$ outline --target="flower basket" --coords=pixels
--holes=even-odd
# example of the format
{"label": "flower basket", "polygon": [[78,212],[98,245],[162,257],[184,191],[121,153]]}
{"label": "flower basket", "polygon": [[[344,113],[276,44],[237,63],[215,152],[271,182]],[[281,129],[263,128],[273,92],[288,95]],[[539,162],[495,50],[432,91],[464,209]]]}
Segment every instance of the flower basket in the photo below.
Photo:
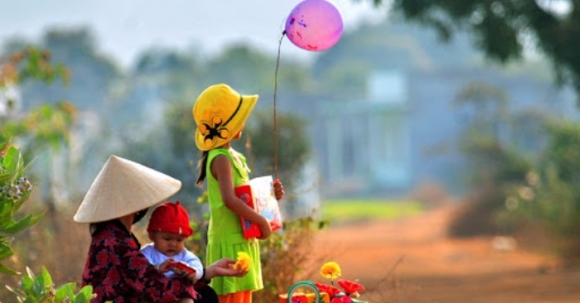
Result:
{"label": "flower basket", "polygon": [[[353,281],[342,279],[338,279],[341,275],[341,270],[339,265],[334,262],[326,262],[321,268],[320,272],[323,277],[331,280],[331,285],[306,280],[298,282],[290,287],[288,293],[279,295],[279,303],[370,303],[367,301],[358,300],[359,292],[365,289],[363,285]],[[305,287],[312,290],[312,292],[306,293],[297,291]],[[335,286],[335,280],[340,288]]]}
{"label": "flower basket", "polygon": [[[279,303],[319,303],[323,302],[326,303],[330,303],[329,297],[327,293],[321,293],[316,286],[312,281],[304,280],[305,281],[300,281],[291,286],[287,294],[279,294]],[[304,288],[310,289],[312,292],[307,293],[298,291]]]}
{"label": "flower basket", "polygon": [[[319,291],[318,287],[311,281],[305,280],[296,283],[289,288],[288,293],[279,295],[279,303],[331,303],[330,297],[328,293]],[[369,303],[368,301],[364,301],[358,300],[354,298],[349,298],[347,302],[354,303]],[[301,290],[305,287],[308,288],[313,292],[302,292],[297,290]]]}

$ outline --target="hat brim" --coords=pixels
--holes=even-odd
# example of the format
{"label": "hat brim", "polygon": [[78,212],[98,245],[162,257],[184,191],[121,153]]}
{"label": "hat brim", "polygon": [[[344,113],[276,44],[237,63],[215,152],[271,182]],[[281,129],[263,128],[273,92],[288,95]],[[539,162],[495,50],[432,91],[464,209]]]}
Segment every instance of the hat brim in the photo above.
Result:
{"label": "hat brim", "polygon": [[231,141],[242,129],[252,111],[256,104],[259,96],[257,95],[242,95],[241,97],[242,103],[238,111],[234,117],[229,122],[227,126],[228,132],[228,136],[225,138],[217,138],[213,140],[213,144],[209,145],[210,146],[206,145],[205,138],[202,134],[199,129],[196,129],[195,134],[195,142],[197,147],[202,151],[207,151],[211,149],[219,147]]}
{"label": "hat brim", "polygon": [[182,185],[180,181],[160,172],[129,160],[112,155],[105,164],[90,187],[74,217],[74,221],[81,223],[94,223],[106,221],[122,217],[146,209],[167,199],[179,191]]}

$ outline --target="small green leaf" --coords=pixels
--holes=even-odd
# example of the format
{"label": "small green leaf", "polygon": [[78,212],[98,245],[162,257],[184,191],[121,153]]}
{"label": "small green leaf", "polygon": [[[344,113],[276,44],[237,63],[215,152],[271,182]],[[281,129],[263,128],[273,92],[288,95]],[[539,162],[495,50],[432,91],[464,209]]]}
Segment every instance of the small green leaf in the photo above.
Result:
{"label": "small green leaf", "polygon": [[6,169],[8,173],[13,174],[17,173],[17,170],[19,166],[20,158],[20,154],[17,148],[13,147],[10,147],[8,151],[6,153],[4,158],[3,165]]}
{"label": "small green leaf", "polygon": [[13,202],[8,200],[2,200],[0,203],[0,222],[10,217],[12,213],[11,211],[13,207]]}
{"label": "small green leaf", "polygon": [[37,276],[34,280],[34,282],[32,286],[32,291],[35,297],[38,298],[44,293],[45,287],[44,283],[43,278],[42,276]]}
{"label": "small green leaf", "polygon": [[75,298],[74,302],[79,303],[89,303],[93,297],[93,290],[92,286],[88,285],[86,285],[81,289],[79,293]]}
{"label": "small green leaf", "polygon": [[59,299],[55,298],[55,302],[72,302],[75,296],[74,293],[75,287],[76,287],[74,283],[69,283],[67,284],[62,286],[57,289],[56,293],[56,297],[61,298],[63,299]]}
{"label": "small green leaf", "polygon": [[47,269],[43,266],[42,267],[42,276],[45,287],[52,287],[53,285],[53,281]]}
{"label": "small green leaf", "polygon": [[64,301],[64,299],[68,297],[70,299],[74,297],[74,291],[76,287],[76,283],[67,283],[57,288],[55,294],[55,300],[56,302],[60,302]]}
{"label": "small green leaf", "polygon": [[31,226],[37,222],[42,216],[34,216],[31,214],[29,214],[21,220],[3,228],[0,232],[0,233],[11,234],[15,234]]}
{"label": "small green leaf", "polygon": [[3,184],[8,181],[12,179],[14,175],[15,174],[9,173],[2,173],[4,174],[0,174],[0,184]]}
{"label": "small green leaf", "polygon": [[21,289],[28,295],[32,294],[32,289],[34,282],[31,277],[26,277],[26,276],[21,279]]}
{"label": "small green leaf", "polygon": [[30,297],[30,296],[26,298],[23,302],[24,303],[35,303],[39,302],[33,297]]}
{"label": "small green leaf", "polygon": [[5,237],[13,235],[9,233],[3,230],[9,226],[11,226],[15,223],[14,220],[12,220],[11,216],[6,217],[0,218],[0,237]]}
{"label": "small green leaf", "polygon": [[11,275],[17,275],[21,273],[9,268],[5,266],[0,264],[0,273]]}
{"label": "small green leaf", "polygon": [[80,290],[79,294],[87,295],[88,297],[92,297],[93,293],[93,287],[90,285],[86,285]]}
{"label": "small green leaf", "polygon": [[5,259],[13,255],[14,254],[10,246],[9,246],[4,243],[0,243],[0,261]]}
{"label": "small green leaf", "polygon": [[0,134],[0,150],[4,150],[10,144],[10,140],[3,134]]}

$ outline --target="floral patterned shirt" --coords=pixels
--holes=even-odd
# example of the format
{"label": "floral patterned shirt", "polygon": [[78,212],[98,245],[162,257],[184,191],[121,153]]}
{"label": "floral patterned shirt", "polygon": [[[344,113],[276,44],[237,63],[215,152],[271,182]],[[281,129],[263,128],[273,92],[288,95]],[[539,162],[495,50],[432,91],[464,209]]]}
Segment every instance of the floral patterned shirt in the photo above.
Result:
{"label": "floral patterned shirt", "polygon": [[117,219],[101,224],[98,231],[93,234],[83,274],[82,285],[92,285],[96,297],[90,303],[99,303],[110,301],[117,303],[135,303],[145,300],[156,302],[176,302],[183,298],[197,298],[192,282],[185,278],[167,278],[153,266],[149,264],[146,258],[140,251],[140,244],[134,235],[128,231],[124,225]]}

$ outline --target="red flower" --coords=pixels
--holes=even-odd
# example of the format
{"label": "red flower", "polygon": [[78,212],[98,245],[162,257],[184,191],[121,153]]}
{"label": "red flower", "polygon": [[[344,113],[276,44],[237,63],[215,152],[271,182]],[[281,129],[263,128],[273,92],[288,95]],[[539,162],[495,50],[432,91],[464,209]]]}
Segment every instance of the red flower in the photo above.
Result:
{"label": "red flower", "polygon": [[338,285],[343,288],[347,296],[352,294],[356,292],[364,290],[364,287],[360,284],[348,280],[340,279],[338,280],[337,281]]}
{"label": "red flower", "polygon": [[299,296],[297,297],[293,297],[292,299],[292,303],[307,303],[307,300],[305,296]]}
{"label": "red flower", "polygon": [[324,284],[315,283],[316,286],[320,292],[325,292],[329,294],[330,298],[334,298],[336,295],[340,293],[340,289],[336,288],[336,287]]}
{"label": "red flower", "polygon": [[339,296],[341,297],[336,297],[331,300],[331,303],[352,303],[352,299],[350,297],[346,296]]}

